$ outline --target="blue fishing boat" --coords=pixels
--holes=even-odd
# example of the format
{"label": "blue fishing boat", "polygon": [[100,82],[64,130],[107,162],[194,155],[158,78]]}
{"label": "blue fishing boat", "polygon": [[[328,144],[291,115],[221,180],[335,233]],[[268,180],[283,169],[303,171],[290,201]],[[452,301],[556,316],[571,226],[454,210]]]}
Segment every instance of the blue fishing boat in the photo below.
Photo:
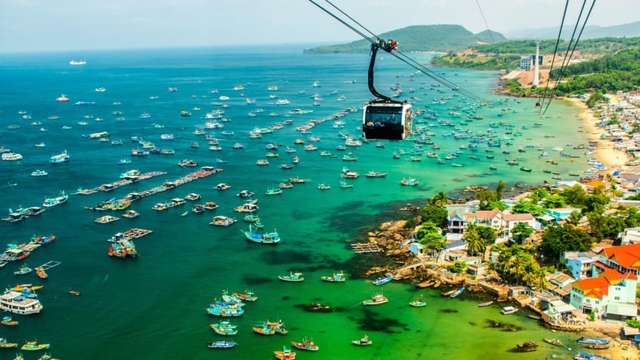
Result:
{"label": "blue fishing boat", "polygon": [[374,285],[379,286],[383,285],[392,281],[393,280],[393,276],[391,275],[388,275],[375,279],[372,281]]}
{"label": "blue fishing boat", "polygon": [[454,298],[460,295],[465,289],[464,285],[463,287],[460,288],[450,295],[451,298]]}
{"label": "blue fishing boat", "polygon": [[248,230],[242,231],[246,238],[250,241],[258,243],[267,244],[275,244],[281,241],[278,233],[274,230],[273,232],[259,232],[256,227],[250,224]]}
{"label": "blue fishing boat", "polygon": [[574,356],[573,360],[611,360],[611,358],[597,355],[589,353],[583,352],[579,352],[578,354]]}
{"label": "blue fishing boat", "polygon": [[237,334],[238,332],[237,327],[236,325],[232,325],[229,321],[221,321],[218,323],[214,324],[210,324],[211,327],[217,334],[225,336],[232,336]]}
{"label": "blue fishing boat", "polygon": [[610,340],[605,338],[589,338],[581,337],[577,339],[578,342],[582,344],[609,344],[610,342]]}
{"label": "blue fishing boat", "polygon": [[235,342],[227,341],[217,341],[213,342],[209,342],[207,345],[208,348],[222,349],[226,349],[234,347],[236,344]]}

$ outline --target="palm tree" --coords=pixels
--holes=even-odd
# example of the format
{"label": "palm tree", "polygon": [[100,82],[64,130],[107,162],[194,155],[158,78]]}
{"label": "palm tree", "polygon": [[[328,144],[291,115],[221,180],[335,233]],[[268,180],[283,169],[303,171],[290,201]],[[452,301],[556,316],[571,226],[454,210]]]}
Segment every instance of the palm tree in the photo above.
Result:
{"label": "palm tree", "polygon": [[440,191],[435,195],[428,200],[428,205],[431,205],[439,207],[443,207],[447,205],[448,205],[449,201],[448,195],[446,192]]}
{"label": "palm tree", "polygon": [[467,244],[467,252],[471,254],[483,253],[486,248],[486,245],[484,241],[480,236],[474,226],[470,228],[467,228],[464,234],[464,240]]}

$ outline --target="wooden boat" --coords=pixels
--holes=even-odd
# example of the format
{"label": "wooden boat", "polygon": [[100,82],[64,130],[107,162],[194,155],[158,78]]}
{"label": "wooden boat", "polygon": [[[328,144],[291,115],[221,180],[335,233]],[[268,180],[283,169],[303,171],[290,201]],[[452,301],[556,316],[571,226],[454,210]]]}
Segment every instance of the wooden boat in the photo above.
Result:
{"label": "wooden boat", "polygon": [[548,343],[556,346],[563,347],[564,345],[559,339],[551,338],[543,338],[544,341]]}
{"label": "wooden boat", "polygon": [[13,287],[12,290],[19,292],[23,291],[24,290],[34,291],[42,289],[45,286],[43,285],[42,285],[22,284],[20,284]]}
{"label": "wooden boat", "polygon": [[607,349],[610,347],[610,343],[597,343],[593,344],[589,343],[585,343],[584,346],[589,349]]}
{"label": "wooden boat", "polygon": [[448,291],[447,291],[443,293],[442,294],[443,297],[449,297],[458,290],[454,289],[453,289]]}
{"label": "wooden boat", "polygon": [[226,349],[234,347],[237,343],[230,341],[216,341],[214,342],[209,342],[207,345],[208,348],[221,349]]}
{"label": "wooden boat", "polygon": [[18,346],[18,343],[12,343],[8,342],[5,338],[0,338],[0,348],[14,348]]}
{"label": "wooden boat", "polygon": [[295,359],[296,353],[285,347],[284,346],[282,351],[274,351],[274,355],[277,359],[284,360],[291,360]]}
{"label": "wooden boat", "polygon": [[373,280],[372,283],[377,286],[380,286],[392,281],[393,280],[393,276],[391,275],[387,275]]}
{"label": "wooden boat", "polygon": [[238,332],[237,327],[236,325],[232,325],[229,321],[221,321],[220,323],[212,324],[210,324],[210,326],[217,334],[225,336],[232,336],[237,334]]}
{"label": "wooden boat", "polygon": [[415,307],[422,307],[426,306],[426,302],[424,300],[422,294],[418,300],[415,300],[409,303],[410,306]]}
{"label": "wooden boat", "polygon": [[417,284],[416,283],[416,287],[423,288],[427,288],[432,286],[436,283],[435,282],[434,280],[426,280],[421,282]]}
{"label": "wooden boat", "polygon": [[460,295],[465,289],[464,285],[463,287],[462,287],[458,289],[449,296],[452,298],[454,298]]}
{"label": "wooden boat", "polygon": [[35,341],[28,341],[28,342],[24,344],[21,348],[21,350],[26,351],[35,351],[47,349],[50,347],[50,344],[39,344]]}
{"label": "wooden boat", "polygon": [[70,290],[72,289],[68,290],[68,292],[70,295],[79,296],[81,293],[80,292],[76,290]]}
{"label": "wooden boat", "polygon": [[48,275],[44,269],[44,268],[41,267],[37,267],[36,270],[36,274],[39,278],[44,279],[48,277]]}
{"label": "wooden boat", "polygon": [[521,167],[520,166],[520,170],[526,172],[531,172],[532,170],[531,168]]}
{"label": "wooden boat", "polygon": [[0,322],[2,325],[11,326],[17,326],[19,322],[15,320],[12,320],[11,316],[4,316]]}
{"label": "wooden boat", "polygon": [[342,271],[338,272],[340,273],[333,273],[332,276],[321,276],[322,281],[331,282],[345,282],[346,280]]}
{"label": "wooden boat", "polygon": [[290,274],[288,275],[281,275],[277,277],[282,281],[291,282],[300,282],[304,281],[304,277],[302,273],[296,273],[290,272]]}
{"label": "wooden boat", "polygon": [[263,335],[272,335],[276,333],[275,329],[265,325],[261,325],[263,326],[258,326],[252,327],[252,330],[257,333]]}
{"label": "wooden boat", "polygon": [[503,315],[507,315],[512,314],[518,311],[520,309],[510,306],[505,306],[507,307],[503,307],[503,310],[502,308],[501,312]]}
{"label": "wooden boat", "polygon": [[233,295],[234,296],[244,301],[253,302],[257,300],[259,298],[251,291],[245,290],[245,292],[243,293],[238,293],[234,292]]}
{"label": "wooden boat", "polygon": [[300,342],[292,341],[292,346],[299,349],[309,351],[318,351],[319,347],[318,346],[314,344],[313,340],[308,340],[305,338]]}
{"label": "wooden boat", "polygon": [[358,340],[354,340],[353,339],[352,344],[359,346],[367,346],[372,344],[372,342],[373,341],[369,340],[368,335],[365,335],[364,337]]}
{"label": "wooden boat", "polygon": [[368,299],[363,301],[363,305],[368,306],[380,305],[388,302],[388,300],[384,295],[380,294],[376,294],[370,299]]}
{"label": "wooden boat", "polygon": [[491,305],[495,302],[493,300],[491,301],[489,301],[478,304],[478,307],[486,307]]}

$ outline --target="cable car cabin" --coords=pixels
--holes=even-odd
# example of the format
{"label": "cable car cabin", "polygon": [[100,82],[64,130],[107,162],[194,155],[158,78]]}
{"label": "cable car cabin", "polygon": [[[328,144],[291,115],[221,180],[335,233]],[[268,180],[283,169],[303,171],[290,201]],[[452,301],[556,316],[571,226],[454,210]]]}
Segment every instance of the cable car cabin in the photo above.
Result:
{"label": "cable car cabin", "polygon": [[407,103],[393,102],[371,102],[364,106],[363,123],[363,137],[372,140],[380,139],[393,140],[402,140],[410,136],[412,129],[412,109],[411,104]]}

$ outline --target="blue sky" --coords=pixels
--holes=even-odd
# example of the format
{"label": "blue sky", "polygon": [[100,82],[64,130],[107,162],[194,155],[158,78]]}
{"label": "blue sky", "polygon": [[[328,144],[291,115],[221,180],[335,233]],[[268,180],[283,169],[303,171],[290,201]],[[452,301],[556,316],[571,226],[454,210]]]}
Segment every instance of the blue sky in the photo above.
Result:
{"label": "blue sky", "polygon": [[[344,42],[359,39],[357,35],[320,10],[308,0],[169,0],[0,0],[0,52],[71,50],[249,44]],[[487,29],[478,7],[479,2],[490,29],[505,33],[516,29],[559,26],[565,1],[559,0],[332,0],[335,4],[376,34],[411,25],[438,24],[459,24],[476,33]],[[596,3],[589,25],[609,26],[638,21],[640,12],[640,0],[602,0]],[[582,1],[571,0],[567,22],[574,23]],[[322,0],[315,0],[319,4],[328,5]]]}

